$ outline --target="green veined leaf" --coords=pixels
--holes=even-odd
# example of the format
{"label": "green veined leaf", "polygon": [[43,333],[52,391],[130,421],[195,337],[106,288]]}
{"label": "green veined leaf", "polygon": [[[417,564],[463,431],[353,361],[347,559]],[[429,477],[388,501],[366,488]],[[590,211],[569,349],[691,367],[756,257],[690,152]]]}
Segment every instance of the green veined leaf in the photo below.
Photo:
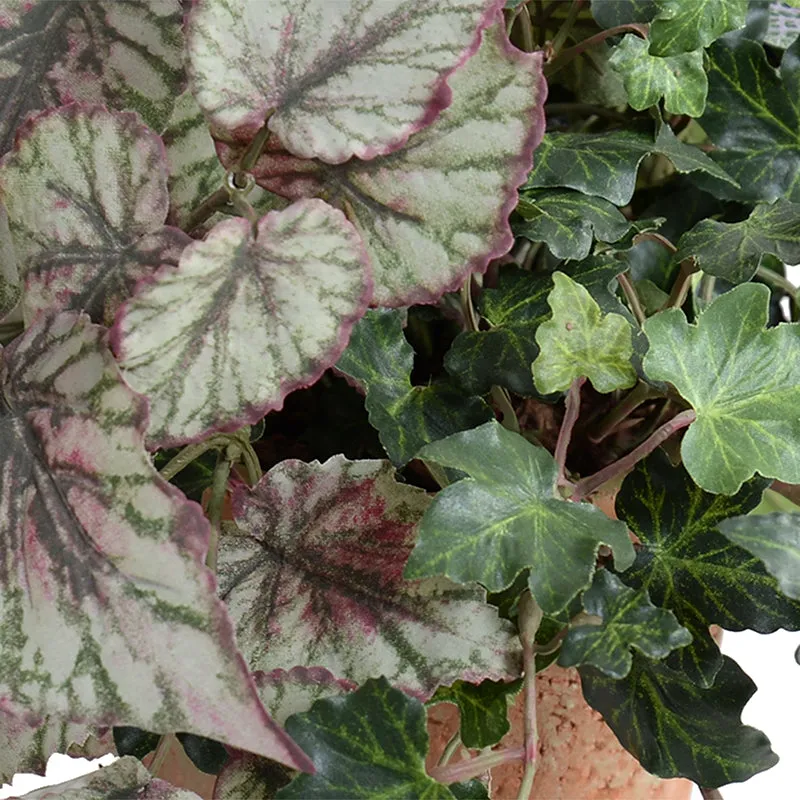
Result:
{"label": "green veined leaf", "polygon": [[800,263],[800,204],[780,199],[772,205],[759,204],[747,219],[736,223],[724,223],[711,219],[703,220],[681,237],[675,257],[676,262],[692,256],[705,273],[724,278],[733,283],[745,282],[753,277],[765,254],[773,254],[786,264]]}
{"label": "green veined leaf", "polygon": [[276,798],[308,800],[338,797],[389,800],[395,798],[418,798],[422,800],[444,800],[455,797],[448,787],[433,780],[426,774],[424,766],[428,745],[424,705],[391,687],[385,678],[369,679],[358,691],[344,696],[317,701],[309,712],[290,717],[285,726],[315,764],[315,775],[299,775],[287,786],[278,791]]}
{"label": "green veined leaf", "polygon": [[607,29],[628,23],[649,23],[659,11],[658,0],[591,0],[591,12],[596,22],[602,27]]}
{"label": "green veined leaf", "polygon": [[766,330],[770,289],[759,284],[743,284],[717,298],[700,317],[697,324],[689,325],[682,311],[673,308],[650,317],[643,327],[651,346],[644,360],[644,370],[651,380],[670,382],[692,406],[698,416],[682,440],[681,451],[686,468],[700,487],[715,493],[733,494],[755,473],[793,483],[800,483],[800,418],[797,413],[800,396],[800,324],[785,324]]}
{"label": "green veined leaf", "polygon": [[[540,352],[534,336],[538,327],[552,313],[546,299],[554,286],[551,275],[534,274],[509,265],[501,271],[496,288],[483,290],[478,302],[478,311],[489,324],[489,329],[458,334],[445,358],[445,368],[470,391],[481,394],[487,393],[492,385],[504,386],[521,395],[537,395],[530,365]],[[608,256],[590,258],[577,264],[562,267],[562,271],[586,288],[605,312],[622,311],[622,306],[609,288],[616,275],[625,270],[625,263]]]}
{"label": "green veined leaf", "polygon": [[629,674],[633,661],[631,648],[635,648],[650,659],[661,659],[677,648],[683,647],[692,642],[692,634],[680,625],[671,611],[653,606],[645,589],[634,591],[606,569],[596,571],[592,585],[583,595],[583,605],[586,612],[599,618],[599,624],[582,624],[571,627],[559,651],[558,663],[562,666],[591,666],[613,678],[621,679]]}
{"label": "green veined leaf", "polygon": [[634,552],[624,525],[607,517],[595,506],[565,502],[555,495],[556,465],[550,453],[492,421],[470,431],[459,433],[423,448],[421,456],[446,467],[461,470],[469,475],[438,493],[418,527],[418,541],[406,568],[406,577],[419,578],[441,574],[459,582],[477,581],[493,592],[505,589],[524,568],[531,567],[528,587],[545,613],[557,613],[578,593],[590,584],[600,543],[612,546],[616,567],[624,569],[632,563]]}
{"label": "green veined leaf", "polygon": [[561,187],[571,188],[587,194],[602,197],[621,207],[628,204],[633,195],[638,167],[641,161],[650,153],[662,153],[669,157],[678,172],[693,172],[699,170],[709,172],[721,180],[733,182],[721,168],[698,148],[678,141],[666,127],[662,127],[656,140],[643,133],[627,130],[598,133],[548,133],[535,152],[534,167],[522,189]]}
{"label": "green veined leaf", "polygon": [[708,81],[703,65],[703,49],[667,56],[651,55],[652,49],[648,50],[648,41],[629,33],[611,53],[609,64],[622,77],[630,106],[637,110],[643,110],[658,104],[663,96],[665,110],[672,114],[685,114],[698,118],[704,110],[708,88]]}
{"label": "green veined leaf", "polygon": [[540,392],[544,394],[567,390],[576,378],[587,377],[598,392],[605,393],[632,386],[638,378],[631,362],[633,354],[631,325],[620,314],[604,314],[587,289],[560,271],[552,274],[554,287],[548,296],[548,303],[552,311],[552,318],[540,325],[535,334],[540,351],[532,366],[535,383]]}
{"label": "green veined leaf", "polygon": [[700,688],[662,662],[655,662],[637,654],[629,675],[620,680],[609,677],[594,669],[585,667],[580,669],[583,692],[588,703],[601,713],[624,747],[635,756],[646,770],[663,778],[686,777],[701,786],[713,788],[732,782],[740,782],[775,765],[778,759],[765,735],[759,730],[741,724],[741,711],[756,689],[755,685],[734,661],[726,657],[713,686],[707,689]]}
{"label": "green veined leaf", "polygon": [[132,115],[76,104],[43,113],[27,121],[18,134],[14,149],[0,163],[0,184],[24,284],[23,315],[28,323],[41,311],[84,310],[97,322],[111,325],[118,306],[131,295],[138,281],[153,274],[160,265],[175,265],[184,247],[192,240],[180,230],[164,226],[168,208],[167,171],[161,140]]}
{"label": "green veined leaf", "polygon": [[410,378],[415,353],[403,334],[404,313],[396,310],[380,309],[369,311],[354,327],[349,344],[337,363],[336,370],[351,378],[366,394],[366,406],[371,424],[379,431],[381,442],[393,463],[399,467],[410,461],[424,445],[461,430],[472,428],[494,417],[493,413],[482,399],[468,394],[451,383],[440,382],[424,386],[412,386]]}
{"label": "green veined leaf", "polygon": [[800,604],[781,595],[775,580],[755,557],[726,539],[717,528],[722,520],[746,513],[757,506],[766,481],[753,480],[733,496],[707,494],[697,486],[683,467],[672,467],[665,454],[658,451],[642,462],[625,479],[616,499],[616,513],[642,542],[634,565],[621,576],[623,581],[633,588],[646,590],[655,604],[673,611],[678,619],[694,636],[694,644],[677,652],[668,662],[702,685],[709,686],[722,662],[718,649],[706,631],[711,623],[733,631],[748,629],[767,634],[780,628],[800,630]]}
{"label": "green veined leaf", "polygon": [[204,565],[210,527],[198,507],[158,477],[143,446],[148,404],[126,386],[105,343],[106,332],[83,316],[67,312],[41,318],[2,352],[0,367],[0,447],[4,460],[0,483],[0,530],[5,564],[0,595],[0,690],[7,710],[34,723],[50,715],[69,721],[132,726],[163,733],[181,730],[208,736],[302,769],[309,761],[266,714],[233,640],[233,629],[222,602],[215,596],[213,575]]}
{"label": "green veined leaf", "polygon": [[176,0],[127,0],[123,3],[112,0],[32,0],[15,4],[4,3],[0,28],[0,56],[3,66],[0,82],[0,106],[4,111],[0,121],[0,154],[10,150],[16,130],[28,113],[77,101],[103,104],[118,110],[135,110],[147,124],[159,132],[163,129],[184,78],[182,66],[183,44],[180,3]]}
{"label": "green veined leaf", "polygon": [[266,800],[274,800],[276,790],[288,784],[292,777],[292,773],[277,762],[260,758],[248,753],[240,752],[222,769],[214,786],[214,800]]}
{"label": "green veined leaf", "polygon": [[212,125],[232,138],[246,141],[255,135],[270,112],[269,126],[288,150],[300,156],[335,164],[347,161],[352,155],[367,159],[391,151],[432,121],[450,99],[445,80],[476,49],[480,32],[491,20],[498,3],[492,0],[341,0],[332,4],[326,0],[311,0],[300,5],[290,0],[273,0],[266,16],[262,0],[241,0],[235,4],[219,0],[203,0],[193,6],[188,23],[188,55],[195,96]]}
{"label": "green veined leaf", "polygon": [[115,330],[115,347],[127,381],[151,400],[150,441],[162,447],[200,438],[211,430],[257,422],[268,410],[280,408],[287,393],[312,382],[341,355],[355,321],[364,313],[370,291],[368,267],[359,236],[343,215],[320,200],[304,200],[260,218],[255,236],[249,221],[235,218],[218,224],[202,242],[195,242],[183,251],[178,269],[162,269],[120,312]]}
{"label": "green veined leaf", "polygon": [[651,54],[655,56],[672,56],[706,47],[726,32],[744,27],[748,6],[748,0],[656,0],[660,11],[650,25]]}
{"label": "green veined leaf", "polygon": [[496,744],[511,729],[508,717],[510,701],[517,695],[521,688],[521,680],[509,682],[485,680],[478,684],[458,680],[450,686],[440,686],[427,705],[443,702],[452,703],[458,707],[460,716],[460,738],[465,747],[482,749]]}
{"label": "green veined leaf", "polygon": [[741,188],[721,184],[706,177],[697,180],[702,189],[707,187],[720,197],[749,203],[758,201],[771,202],[781,197],[800,203],[800,53],[800,40],[785,50],[779,72],[769,65],[762,45],[746,39],[731,40],[723,39],[714,43],[709,50],[709,94],[706,110],[699,122],[716,147],[712,159],[737,181]]}
{"label": "green veined leaf", "polygon": [[405,691],[426,700],[440,684],[466,677],[513,678],[518,674],[519,645],[512,629],[485,600],[485,591],[478,586],[462,587],[441,579],[412,583],[401,577],[414,541],[414,528],[429,501],[424,491],[394,481],[392,465],[384,461],[351,461],[337,455],[323,464],[286,460],[270,470],[252,491],[240,485],[232,499],[235,524],[219,542],[219,589],[236,628],[238,643],[251,670],[324,665],[338,678],[360,684],[370,676],[382,675]]}
{"label": "green veined leaf", "polygon": [[720,531],[733,543],[753,554],[763,563],[770,574],[776,578],[781,592],[789,598],[800,600],[800,513],[777,512],[758,516],[737,517],[725,520],[720,524]]}

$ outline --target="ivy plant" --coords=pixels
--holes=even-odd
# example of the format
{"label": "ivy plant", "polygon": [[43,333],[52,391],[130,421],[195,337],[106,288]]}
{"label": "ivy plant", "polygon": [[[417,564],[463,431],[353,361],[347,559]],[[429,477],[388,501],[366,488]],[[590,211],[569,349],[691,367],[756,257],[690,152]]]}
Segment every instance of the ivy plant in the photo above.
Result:
{"label": "ivy plant", "polygon": [[[536,669],[578,669],[585,698],[646,771],[695,781],[705,794],[769,768],[778,760],[765,734],[741,723],[741,711],[756,687],[736,663],[721,654],[709,628],[800,631],[800,508],[790,502],[800,483],[800,302],[785,267],[800,261],[800,14],[797,4],[750,0],[0,0],[0,778],[43,769],[52,752],[120,754],[113,767],[59,787],[63,797],[198,797],[159,776],[180,749],[215,782],[214,798],[487,797],[486,770],[521,760],[523,799],[536,782]],[[461,726],[437,765],[426,771],[428,708],[440,702],[458,707]],[[502,746],[510,703],[525,707],[524,747]],[[460,743],[473,755],[450,762]]]}

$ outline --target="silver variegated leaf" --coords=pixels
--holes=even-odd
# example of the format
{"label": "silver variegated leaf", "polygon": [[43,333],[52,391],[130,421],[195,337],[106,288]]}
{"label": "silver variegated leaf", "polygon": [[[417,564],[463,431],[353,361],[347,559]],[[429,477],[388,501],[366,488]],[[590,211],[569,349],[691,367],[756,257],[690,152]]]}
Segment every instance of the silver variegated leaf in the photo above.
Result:
{"label": "silver variegated leaf", "polygon": [[460,586],[442,578],[407,582],[402,574],[415,540],[414,528],[429,501],[424,491],[394,481],[392,465],[383,461],[351,461],[337,455],[323,464],[285,460],[272,469],[252,491],[241,485],[232,498],[235,524],[221,539],[219,561],[220,592],[236,625],[237,640],[252,670],[325,665],[336,678],[360,684],[371,676],[385,675],[392,684],[424,700],[440,685],[459,679],[507,679],[518,676],[518,646],[512,630],[485,601],[485,591],[474,584]]}
{"label": "silver variegated leaf", "polygon": [[0,366],[0,450],[3,454],[0,492],[0,694],[29,725],[53,717],[103,726],[130,725],[154,732],[188,731],[305,769],[309,761],[268,716],[238,652],[225,608],[216,597],[213,574],[203,566],[210,531],[199,507],[157,476],[143,444],[148,404],[124,383],[105,341],[106,333],[83,316],[67,312],[40,319],[3,351]]}
{"label": "silver variegated leaf", "polygon": [[161,446],[199,439],[212,430],[231,429],[257,421],[269,410],[281,407],[285,396],[296,388],[311,384],[336,361],[346,345],[354,322],[364,314],[372,289],[367,258],[357,233],[341,212],[318,200],[303,200],[280,212],[271,212],[258,221],[256,234],[246,219],[231,219],[218,224],[202,242],[196,242],[184,250],[178,269],[165,268],[121,310],[115,330],[115,346],[127,381],[151,400],[150,442]]}

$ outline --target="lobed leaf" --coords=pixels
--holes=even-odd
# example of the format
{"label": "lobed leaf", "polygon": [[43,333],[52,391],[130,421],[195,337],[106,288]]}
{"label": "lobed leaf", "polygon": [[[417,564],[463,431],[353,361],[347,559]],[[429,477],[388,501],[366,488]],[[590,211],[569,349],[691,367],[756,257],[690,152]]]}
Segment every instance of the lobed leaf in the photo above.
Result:
{"label": "lobed leaf", "polygon": [[583,607],[588,614],[596,616],[599,620],[598,624],[582,624],[571,626],[559,651],[558,664],[563,667],[590,666],[613,678],[620,679],[628,675],[633,664],[632,647],[651,659],[661,659],[677,648],[684,647],[692,641],[692,633],[680,625],[672,612],[655,606],[651,603],[646,589],[635,591],[629,588],[611,572],[601,569],[596,572],[592,585],[583,595]]}
{"label": "lobed leaf", "polygon": [[0,163],[0,188],[7,211],[24,288],[22,308],[27,324],[39,313],[66,310],[85,310],[96,322],[110,325],[120,304],[129,297],[138,281],[153,274],[161,264],[176,265],[182,249],[192,240],[180,230],[164,226],[168,208],[167,167],[160,138],[140,124],[136,115],[108,111],[101,107],[75,104],[45,112],[29,120],[19,132],[14,148]]}
{"label": "lobed leaf", "polygon": [[338,679],[360,684],[370,676],[383,675],[400,688],[425,700],[440,685],[464,677],[508,678],[516,675],[519,649],[512,629],[485,600],[485,592],[478,587],[461,587],[440,579],[414,583],[402,579],[402,572],[414,543],[414,527],[429,502],[424,491],[395,482],[390,464],[380,461],[350,461],[337,455],[323,464],[285,460],[271,470],[251,492],[240,486],[233,496],[233,514],[237,526],[220,541],[219,570],[220,591],[236,627],[238,642],[252,670],[269,670],[324,665]]}
{"label": "lobed leaf", "polygon": [[332,4],[323,0],[308,0],[303,3],[274,0],[267,15],[260,0],[202,0],[193,7],[188,20],[188,51],[193,90],[204,113],[214,127],[235,140],[247,141],[255,135],[269,116],[269,127],[289,151],[302,157],[339,165],[354,155],[368,160],[404,145],[409,136],[432,122],[451,101],[445,79],[476,50],[481,30],[489,24],[500,4],[497,0],[345,0]]}
{"label": "lobed leaf", "polygon": [[743,284],[717,298],[701,315],[697,324],[689,325],[682,311],[673,308],[649,318],[643,327],[651,346],[644,360],[644,369],[650,380],[670,382],[692,406],[698,416],[682,440],[681,451],[685,466],[698,485],[710,492],[733,494],[755,473],[793,483],[800,483],[800,419],[796,413],[800,396],[800,324],[782,324],[766,330],[770,289],[760,284]]}
{"label": "lobed leaf", "polygon": [[156,131],[163,129],[184,79],[182,66],[183,46],[181,5],[177,0],[127,0],[123,3],[107,0],[28,0],[14,3],[4,2],[0,18],[0,60],[3,66],[0,82],[0,105],[4,112],[0,119],[0,154],[8,152],[14,140],[14,134],[28,113],[77,101],[103,104],[118,110],[134,110]]}
{"label": "lobed leaf", "polygon": [[219,223],[202,242],[195,242],[183,251],[178,269],[164,268],[122,308],[114,330],[115,348],[127,381],[149,397],[151,412],[149,440],[159,447],[199,439],[212,430],[233,429],[258,420],[269,410],[280,408],[287,393],[311,383],[341,355],[355,321],[364,313],[371,287],[366,257],[356,232],[341,213],[319,200],[304,200],[260,218],[254,231],[249,221],[239,218]]}
{"label": "lobed leaf", "polygon": [[441,381],[425,386],[412,386],[410,379],[415,353],[403,334],[404,313],[393,309],[370,310],[354,327],[349,344],[336,365],[336,370],[353,380],[367,394],[365,403],[371,423],[379,432],[381,442],[394,465],[399,467],[411,460],[424,445],[440,439],[458,431],[474,427],[494,417],[493,412],[482,399],[466,393],[450,382]]}
{"label": "lobed leaf", "polygon": [[662,662],[652,661],[636,654],[628,677],[618,680],[586,666],[580,670],[583,693],[588,703],[601,713],[621,743],[649,772],[663,778],[685,777],[704,787],[715,788],[728,783],[744,781],[776,764],[779,758],[771,749],[769,741],[761,731],[741,724],[741,711],[755,691],[756,686],[734,661],[726,657],[712,688],[702,689]]}
{"label": "lobed leaf", "polygon": [[0,481],[0,531],[4,543],[0,601],[0,691],[16,716],[35,722],[50,715],[69,722],[132,726],[163,733],[179,730],[210,736],[302,769],[309,761],[265,713],[234,642],[232,626],[221,602],[215,597],[213,575],[203,565],[210,531],[199,507],[158,477],[143,446],[147,403],[126,386],[105,343],[105,333],[83,316],[64,313],[40,319],[3,351],[0,367],[0,450],[5,456]]}
{"label": "lobed leaf", "polygon": [[623,570],[633,562],[634,552],[625,527],[590,505],[562,501],[555,491],[557,466],[550,453],[492,421],[472,430],[459,433],[425,447],[420,455],[443,466],[463,471],[469,476],[447,487],[437,494],[418,527],[418,541],[405,570],[406,577],[414,579],[442,574],[458,582],[477,581],[495,593],[509,586],[523,569],[530,567],[529,589],[544,612],[553,614],[565,607],[576,594],[590,584],[600,543],[613,547],[616,566]]}
{"label": "lobed leaf", "polygon": [[531,366],[538,391],[544,394],[567,390],[576,378],[587,377],[598,392],[607,393],[632,386],[638,378],[631,362],[633,354],[631,325],[619,314],[604,314],[587,289],[558,270],[552,276],[554,287],[548,296],[548,303],[552,311],[552,318],[540,325],[535,333],[540,352]]}
{"label": "lobed leaf", "polygon": [[692,51],[708,46],[723,34],[744,27],[748,6],[748,0],[656,0],[660,11],[650,26],[651,54],[655,56],[671,56]]}

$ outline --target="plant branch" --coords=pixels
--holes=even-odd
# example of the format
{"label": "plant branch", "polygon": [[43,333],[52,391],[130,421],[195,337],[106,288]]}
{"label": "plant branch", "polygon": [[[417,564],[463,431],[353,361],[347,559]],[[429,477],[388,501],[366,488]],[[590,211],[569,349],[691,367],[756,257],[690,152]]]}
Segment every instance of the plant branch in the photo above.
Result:
{"label": "plant branch", "polygon": [[638,34],[641,38],[646,39],[648,34],[648,26],[636,23],[629,23],[610,28],[588,38],[573,46],[562,51],[554,58],[544,65],[544,75],[549,78],[558,71],[587,50],[613,36],[629,31]]}
{"label": "plant branch", "polygon": [[679,308],[683,306],[687,296],[693,274],[697,272],[697,266],[693,258],[689,257],[681,262],[679,273],[674,283],[668,299],[665,303],[661,310],[665,310],[671,308]]}
{"label": "plant branch", "polygon": [[457,730],[449,740],[440,758],[439,758],[437,766],[444,766],[449,763],[450,760],[458,749],[461,744],[460,732]]}
{"label": "plant branch", "polygon": [[211,529],[209,544],[206,560],[206,564],[212,571],[216,572],[217,565],[220,528],[225,495],[233,460],[236,460],[234,453],[228,452],[236,447],[231,445],[225,452],[219,452],[217,463],[214,469],[212,480],[211,493],[207,509],[207,513]]}
{"label": "plant branch", "polygon": [[227,187],[221,187],[204,200],[201,203],[191,214],[184,227],[185,232],[191,233],[218,211],[224,208],[230,204],[230,196]]}
{"label": "plant branch", "polygon": [[560,51],[567,39],[578,16],[580,10],[583,4],[583,0],[573,0],[564,22],[556,33],[551,45],[553,53],[556,54]]}
{"label": "plant branch", "polygon": [[524,752],[523,759],[525,766],[523,778],[518,795],[518,800],[528,800],[533,786],[537,763],[538,737],[536,707],[536,674],[534,644],[536,634],[543,618],[543,612],[527,589],[519,599],[519,632],[523,653],[524,681],[523,685],[524,703]]}
{"label": "plant branch", "polygon": [[589,433],[589,439],[597,445],[613,432],[615,428],[643,403],[650,399],[661,396],[660,392],[645,382],[640,380],[637,384],[618,404],[595,425]]}
{"label": "plant branch", "polygon": [[572,499],[578,501],[594,493],[600,486],[616,477],[629,471],[633,466],[652,452],[663,442],[675,433],[688,426],[697,418],[694,410],[688,410],[680,413],[660,427],[644,442],[632,451],[620,459],[594,474],[587,477],[578,482]]}
{"label": "plant branch", "polygon": [[429,776],[441,783],[447,784],[469,780],[479,776],[493,768],[509,762],[520,760],[524,755],[524,747],[509,749],[503,749],[482,754],[476,757],[451,765],[437,766],[429,770]]}
{"label": "plant branch", "polygon": [[237,172],[245,173],[249,173],[255,165],[262,153],[270,134],[268,126],[269,121],[275,110],[270,110],[266,115],[262,126],[251,141],[247,149],[239,162]]}
{"label": "plant branch", "polygon": [[580,395],[581,389],[586,380],[586,377],[579,377],[572,382],[565,400],[565,414],[559,432],[554,454],[558,470],[557,475],[557,486],[563,486],[568,484],[566,477],[566,458],[574,426],[578,418],[580,410]]}
{"label": "plant branch", "polygon": [[190,464],[210,449],[226,445],[228,441],[227,435],[214,435],[207,439],[198,443],[187,445],[162,468],[159,473],[161,477],[168,481],[174,477]]}
{"label": "plant branch", "polygon": [[667,249],[673,254],[677,252],[677,248],[671,241],[661,234],[654,231],[647,231],[635,235],[633,239],[633,244],[638,244],[647,241],[654,241]]}
{"label": "plant branch", "polygon": [[625,295],[631,310],[641,328],[646,320],[646,315],[637,291],[627,272],[623,272],[616,277]]}

